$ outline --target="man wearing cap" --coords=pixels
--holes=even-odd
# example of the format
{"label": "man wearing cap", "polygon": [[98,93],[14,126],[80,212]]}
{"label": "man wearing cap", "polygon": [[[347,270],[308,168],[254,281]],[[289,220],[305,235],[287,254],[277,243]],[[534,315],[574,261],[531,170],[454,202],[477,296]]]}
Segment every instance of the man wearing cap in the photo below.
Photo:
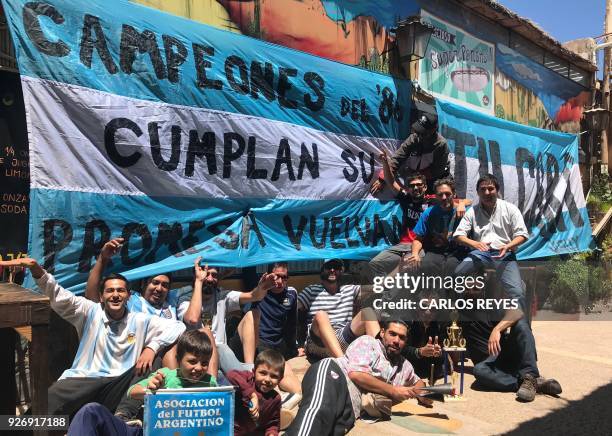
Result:
{"label": "man wearing cap", "polygon": [[360,311],[353,319],[353,314],[355,303],[359,296],[361,286],[348,284],[341,286],[340,282],[344,269],[344,265],[341,259],[328,259],[323,262],[320,275],[321,283],[306,287],[298,296],[298,311],[305,312],[307,328],[307,336],[305,344],[305,349],[308,359],[312,361],[327,357],[338,357],[342,356],[351,342],[359,336],[367,334],[374,336],[379,332],[379,325],[374,316],[367,319]]}
{"label": "man wearing cap", "polygon": [[[390,165],[392,172],[404,176],[414,173],[421,173],[426,177],[429,190],[431,193],[435,180],[452,176],[450,170],[449,149],[446,139],[438,133],[438,118],[436,114],[425,112],[421,112],[411,127],[412,132],[400,146],[390,160]],[[373,185],[371,191],[373,195],[382,189],[383,182],[379,179]]]}

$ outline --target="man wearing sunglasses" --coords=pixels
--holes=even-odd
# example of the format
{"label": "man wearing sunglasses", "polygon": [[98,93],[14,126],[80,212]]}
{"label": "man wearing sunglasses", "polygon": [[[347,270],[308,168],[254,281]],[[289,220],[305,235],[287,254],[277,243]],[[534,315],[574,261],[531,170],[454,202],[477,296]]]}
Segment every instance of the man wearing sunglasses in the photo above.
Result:
{"label": "man wearing sunglasses", "polygon": [[426,206],[426,198],[425,194],[427,190],[426,179],[424,175],[417,173],[408,176],[405,180],[405,185],[400,182],[391,169],[387,154],[383,151],[380,156],[383,165],[384,177],[398,201],[403,213],[402,225],[400,237],[398,243],[380,253],[371,260],[369,264],[373,277],[379,276],[382,277],[387,275],[398,266],[399,262],[405,254],[410,254],[415,236],[412,230],[418,221]]}
{"label": "man wearing sunglasses", "polygon": [[[272,285],[262,299],[254,300],[251,304],[246,306],[244,310],[249,310],[243,319],[252,316],[256,335],[257,353],[270,349],[276,350],[282,354],[286,361],[298,355],[296,338],[297,328],[297,289],[288,285],[289,274],[287,262],[276,262],[269,267],[267,276]],[[301,394],[301,383],[292,370],[291,366],[286,362],[283,379],[279,382],[279,387],[282,391],[297,394]],[[241,352],[244,348],[237,339],[244,341],[244,338],[235,335],[229,343],[236,356],[241,357]],[[299,401],[300,396],[296,396],[295,400]]]}

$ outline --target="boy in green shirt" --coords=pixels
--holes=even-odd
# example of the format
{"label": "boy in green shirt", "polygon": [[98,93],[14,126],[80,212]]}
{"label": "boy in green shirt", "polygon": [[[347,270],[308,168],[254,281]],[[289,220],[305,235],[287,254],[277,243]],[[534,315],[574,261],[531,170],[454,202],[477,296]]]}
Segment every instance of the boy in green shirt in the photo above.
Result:
{"label": "boy in green shirt", "polygon": [[[209,362],[212,355],[212,345],[208,336],[200,330],[191,330],[184,333],[179,337],[177,345],[177,359],[180,366],[176,369],[162,368],[148,378],[137,383],[128,390],[128,396],[133,399],[143,400],[146,392],[166,388],[208,387],[217,385],[216,379],[207,373]],[[122,420],[114,415],[105,407],[98,403],[88,403],[79,410],[71,422],[68,432],[68,436],[96,435],[110,435],[141,436],[143,432],[142,428],[129,426]]]}
{"label": "boy in green shirt", "polygon": [[210,340],[206,334],[198,330],[192,330],[182,334],[177,343],[177,359],[180,367],[176,369],[162,368],[147,378],[132,386],[128,391],[128,396],[133,399],[143,400],[147,389],[153,392],[159,389],[165,388],[170,389],[176,388],[197,387],[209,387],[217,385],[215,377],[207,374],[208,365],[212,354],[212,346]]}

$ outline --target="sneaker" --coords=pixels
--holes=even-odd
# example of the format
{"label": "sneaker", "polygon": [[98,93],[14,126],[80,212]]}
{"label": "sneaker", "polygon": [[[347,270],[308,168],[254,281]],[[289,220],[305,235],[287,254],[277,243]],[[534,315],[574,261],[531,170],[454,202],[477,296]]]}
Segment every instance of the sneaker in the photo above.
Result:
{"label": "sneaker", "polygon": [[530,402],[534,400],[537,391],[536,386],[536,377],[531,374],[526,374],[523,378],[519,389],[516,395],[518,400],[525,402]]}
{"label": "sneaker", "polygon": [[301,394],[293,393],[287,393],[285,392],[281,394],[281,398],[282,402],[281,407],[287,409],[292,409],[299,405],[300,401],[301,403],[302,396]]}
{"label": "sneaker", "polygon": [[280,417],[280,430],[284,430],[288,428],[295,418],[297,414],[297,410],[296,408],[288,409],[283,407],[281,408]]}
{"label": "sneaker", "polygon": [[138,419],[130,419],[132,420],[125,421],[125,423],[127,426],[134,427],[143,427],[143,423],[142,420]]}
{"label": "sneaker", "polygon": [[131,427],[142,427],[143,425],[142,420],[136,418],[130,417],[122,413],[115,413],[115,417],[120,419],[121,420],[127,425]]}
{"label": "sneaker", "polygon": [[542,394],[549,395],[558,395],[562,393],[562,389],[558,381],[554,379],[547,379],[543,377],[538,377],[536,381],[537,392]]}

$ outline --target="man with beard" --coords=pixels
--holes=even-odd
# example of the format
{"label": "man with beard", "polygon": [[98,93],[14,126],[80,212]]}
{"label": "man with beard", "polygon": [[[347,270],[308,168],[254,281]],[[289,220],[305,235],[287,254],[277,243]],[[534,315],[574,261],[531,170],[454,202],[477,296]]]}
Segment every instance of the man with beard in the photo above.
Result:
{"label": "man with beard", "polygon": [[341,259],[328,259],[322,264],[320,276],[321,283],[306,287],[298,296],[298,310],[306,313],[307,335],[305,345],[305,352],[310,362],[326,357],[338,357],[342,356],[351,342],[359,336],[366,334],[375,336],[381,328],[373,316],[370,320],[366,320],[361,311],[353,318],[354,305],[359,296],[360,290],[360,285],[339,285],[345,268]]}
{"label": "man with beard", "polygon": [[[254,302],[251,306],[251,310],[245,317],[252,313],[254,319],[257,342],[257,353],[270,349],[278,351],[282,354],[286,361],[297,356],[297,344],[296,340],[297,324],[297,291],[294,287],[288,286],[289,275],[287,262],[277,262],[269,266],[270,275],[273,279],[273,284],[263,298]],[[283,377],[279,384],[280,389],[291,394],[301,394],[301,388],[299,380],[293,372],[290,364],[286,362]],[[300,396],[296,395],[289,405],[299,401]],[[287,396],[283,401],[283,407],[287,406],[286,402],[291,398]],[[232,341],[235,351],[241,351],[235,349],[238,341]]]}
{"label": "man with beard", "polygon": [[424,382],[416,375],[411,364],[401,354],[407,340],[408,328],[403,321],[390,320],[385,322],[380,331],[380,340],[367,335],[359,337],[348,348],[345,355],[339,358],[326,358],[311,366],[306,373],[302,382],[304,396],[296,418],[286,432],[287,435],[343,435],[354,426],[355,420],[362,414],[362,394],[375,394],[374,407],[384,416],[390,416],[391,406],[407,399],[417,398],[420,403],[431,405],[431,400],[420,398],[418,388],[424,386]]}
{"label": "man with beard", "polygon": [[137,358],[145,347],[151,349],[154,355],[160,348],[171,345],[186,328],[182,323],[148,314],[129,311],[126,307],[127,302],[130,297],[127,280],[119,274],[113,274],[101,280],[99,303],[77,296],[60,286],[52,275],[46,272],[34,259],[22,258],[11,261],[0,262],[0,266],[29,268],[38,286],[50,299],[52,309],[59,315],[75,327],[80,338],[79,347],[72,366],[62,374],[59,380],[50,387],[48,394],[48,413],[72,415],[83,405],[95,400],[113,411],[126,391],[132,378]]}
{"label": "man with beard", "polygon": [[[456,204],[461,204],[462,210],[465,210],[465,206],[472,203],[468,200],[456,200],[455,185],[452,179],[445,178],[435,181],[434,187],[437,203],[425,210],[419,219],[414,229],[415,239],[412,243],[412,252],[406,262],[415,270],[421,269],[426,275],[448,276],[453,275],[455,270],[465,255],[465,250],[454,242],[452,236],[461,219],[461,215],[456,210]],[[424,258],[420,256],[421,248],[425,251]]]}
{"label": "man with beard", "polygon": [[249,311],[239,324],[238,330],[242,343],[245,363],[240,362],[227,344],[228,340],[226,333],[226,313],[240,310],[240,307],[252,302],[260,301],[275,284],[276,274],[263,274],[257,287],[250,292],[229,291],[218,287],[219,275],[217,268],[205,265],[203,269],[200,263],[202,257],[198,257],[195,262],[194,269],[194,282],[192,295],[185,294],[179,302],[178,311],[178,317],[187,325],[188,329],[198,329],[207,328],[211,330],[216,346],[219,368],[225,373],[234,370],[249,370],[253,368],[256,343],[256,338],[253,314]]}

